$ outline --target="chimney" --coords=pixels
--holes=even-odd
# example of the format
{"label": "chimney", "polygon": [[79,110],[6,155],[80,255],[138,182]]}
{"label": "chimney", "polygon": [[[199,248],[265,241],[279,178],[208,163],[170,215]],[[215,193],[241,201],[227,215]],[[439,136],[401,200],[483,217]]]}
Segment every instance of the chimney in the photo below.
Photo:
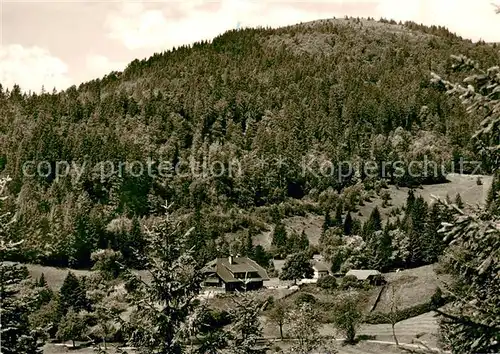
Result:
{"label": "chimney", "polygon": [[233,263],[233,255],[231,255],[228,257],[228,261],[231,266]]}

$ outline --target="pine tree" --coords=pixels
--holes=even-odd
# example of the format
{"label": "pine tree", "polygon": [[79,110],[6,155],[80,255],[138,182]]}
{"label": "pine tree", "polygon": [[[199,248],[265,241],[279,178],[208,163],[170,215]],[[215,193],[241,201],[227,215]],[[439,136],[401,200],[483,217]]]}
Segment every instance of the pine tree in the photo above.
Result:
{"label": "pine tree", "polygon": [[276,224],[275,227],[272,238],[272,246],[273,246],[277,249],[278,253],[282,253],[286,250],[288,242],[288,239],[286,230],[284,224],[280,222],[280,223]]}
{"label": "pine tree", "polygon": [[343,221],[343,207],[342,203],[339,202],[337,205],[335,216],[335,217],[332,223],[333,223],[333,226],[338,227],[342,227]]}
{"label": "pine tree", "polygon": [[37,279],[36,286],[39,287],[47,287],[47,283],[43,272],[38,280]]}
{"label": "pine tree", "polygon": [[71,340],[74,348],[75,346],[75,340],[81,339],[84,335],[87,328],[85,321],[82,314],[77,313],[71,306],[59,324],[58,329],[56,336],[59,339],[63,341]]}
{"label": "pine tree", "polygon": [[[4,262],[6,254],[15,250],[21,243],[13,244],[7,240],[7,233],[10,226],[10,216],[8,213],[0,214],[0,325],[0,349],[3,354],[32,353],[35,354],[42,353],[43,342],[39,331],[30,327],[29,316],[34,309],[36,300],[29,297],[20,292],[20,284],[29,277],[27,268],[23,266],[9,265]],[[3,212],[4,194],[7,182],[11,179],[0,179],[0,206]]]}
{"label": "pine tree", "polygon": [[463,209],[464,208],[464,204],[461,196],[458,192],[455,198],[455,203],[459,209]]}
{"label": "pine tree", "polygon": [[303,230],[300,236],[299,241],[299,250],[302,251],[306,251],[309,247],[309,240],[305,232],[305,230]]}
{"label": "pine tree", "polygon": [[261,304],[251,297],[253,295],[243,294],[232,298],[236,305],[230,313],[232,321],[230,332],[229,346],[233,354],[263,354],[267,351],[259,345],[259,341],[262,337],[263,333],[262,326],[259,317],[259,315]]}
{"label": "pine tree", "polygon": [[67,275],[62,285],[60,290],[58,299],[59,303],[58,306],[60,315],[64,316],[67,312],[71,306],[76,312],[89,309],[89,302],[86,296],[84,286],[71,270]]}
{"label": "pine tree", "polygon": [[382,230],[382,221],[380,212],[378,208],[379,207],[375,207],[370,215],[369,219],[368,219],[363,228],[363,235],[365,240],[367,240],[377,231]]}
{"label": "pine tree", "polygon": [[151,282],[145,282],[139,278],[137,274],[127,269],[124,277],[130,282],[137,285],[128,292],[128,298],[130,305],[136,309],[128,322],[123,323],[124,331],[128,336],[127,343],[138,348],[142,352],[154,352],[160,354],[170,354],[181,353],[183,349],[183,339],[196,334],[198,324],[195,299],[199,292],[203,277],[200,270],[200,264],[196,259],[192,249],[186,247],[189,235],[193,228],[183,234],[180,222],[173,220],[170,214],[170,206],[165,206],[166,214],[160,222],[155,225],[149,233],[147,246],[141,260],[152,276]]}
{"label": "pine tree", "polygon": [[344,235],[351,235],[353,230],[353,220],[350,212],[348,212],[344,222],[343,229]]}
{"label": "pine tree", "polygon": [[327,209],[325,212],[324,218],[323,227],[322,226],[323,233],[330,228],[333,224],[332,219],[331,221],[330,210],[331,209]]}

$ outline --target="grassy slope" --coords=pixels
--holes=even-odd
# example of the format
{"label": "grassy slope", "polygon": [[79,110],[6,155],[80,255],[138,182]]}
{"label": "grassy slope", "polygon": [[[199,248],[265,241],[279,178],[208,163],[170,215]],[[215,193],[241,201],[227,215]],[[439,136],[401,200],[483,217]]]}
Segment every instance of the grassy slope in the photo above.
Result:
{"label": "grassy slope", "polygon": [[[458,192],[464,202],[470,204],[480,204],[484,203],[492,181],[492,176],[480,176],[484,185],[477,185],[476,180],[478,175],[469,175],[449,174],[447,177],[449,182],[440,184],[426,185],[421,189],[416,189],[416,195],[422,195],[428,203],[433,201],[432,195],[445,199],[448,194],[453,201]],[[409,188],[398,188],[390,185],[389,190],[391,197],[390,206],[386,208],[382,208],[382,200],[378,198],[359,207],[359,214],[353,216],[364,222],[367,220],[371,212],[375,207],[379,208],[383,218],[387,218],[392,209],[401,208],[405,204]],[[285,225],[289,231],[293,230],[300,233],[304,230],[311,244],[317,245],[321,234],[324,217],[320,215],[309,214],[305,217],[295,216],[284,220]],[[255,244],[259,244],[265,247],[269,247],[271,243],[272,227],[269,225],[270,231],[262,233],[254,238]]]}

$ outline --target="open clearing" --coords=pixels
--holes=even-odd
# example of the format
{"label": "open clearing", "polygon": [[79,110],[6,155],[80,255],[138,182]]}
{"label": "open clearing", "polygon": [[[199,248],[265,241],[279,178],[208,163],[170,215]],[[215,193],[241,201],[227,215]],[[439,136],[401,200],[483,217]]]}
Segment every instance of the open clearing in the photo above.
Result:
{"label": "open clearing", "polygon": [[[430,265],[426,266],[405,270],[399,272],[385,273],[384,276],[388,283],[374,311],[386,312],[390,311],[392,296],[392,291],[391,287],[394,287],[398,308],[402,309],[428,302],[438,287],[442,288],[445,283],[449,282],[449,276],[445,275],[439,275],[435,273],[436,265]],[[371,297],[376,297],[379,291],[374,291]]]}
{"label": "open clearing", "polygon": [[[420,188],[415,189],[415,195],[423,197],[426,202],[431,203],[434,201],[433,196],[445,199],[448,195],[452,201],[459,192],[465,204],[475,205],[478,204],[484,204],[492,182],[492,177],[484,175],[473,175],[449,174],[447,177],[448,182],[444,183],[429,185],[425,185]],[[362,206],[357,207],[359,212],[352,215],[364,223],[366,221],[374,208],[378,207],[381,213],[383,219],[387,219],[392,210],[397,208],[401,209],[405,204],[409,189],[405,187],[401,188],[391,185],[388,190],[391,197],[390,203],[388,207],[383,208],[381,198],[374,198],[371,202],[367,202]],[[306,216],[295,216],[284,219],[283,222],[289,232],[293,231],[298,233],[305,232],[308,237],[309,241],[312,245],[318,245],[322,231],[322,227],[324,219],[324,215],[316,215],[308,213]],[[254,244],[259,244],[266,248],[270,248],[273,228],[270,224],[269,227],[270,231],[264,232],[254,237]],[[482,180],[482,185],[477,184],[478,177]]]}

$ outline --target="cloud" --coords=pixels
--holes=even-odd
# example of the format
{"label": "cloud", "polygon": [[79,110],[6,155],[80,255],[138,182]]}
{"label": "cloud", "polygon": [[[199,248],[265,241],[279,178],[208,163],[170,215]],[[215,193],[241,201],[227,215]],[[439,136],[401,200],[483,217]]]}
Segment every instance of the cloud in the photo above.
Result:
{"label": "cloud", "polygon": [[444,26],[462,36],[474,40],[482,39],[486,41],[500,41],[500,16],[495,13],[495,8],[489,0],[472,1],[468,0],[404,0],[404,7],[402,1],[396,0],[381,0],[377,8],[380,17],[404,21],[409,20],[428,25],[439,25]]}
{"label": "cloud", "polygon": [[111,61],[108,57],[101,55],[91,54],[86,57],[86,70],[89,76],[94,77],[101,77],[108,74],[113,71],[123,71],[128,63],[120,61]]}
{"label": "cloud", "polygon": [[109,37],[119,41],[130,50],[141,49],[164,50],[172,47],[212,38],[230,29],[238,27],[238,23],[243,27],[267,26],[277,27],[329,17],[360,16],[382,17],[405,21],[410,20],[426,24],[444,25],[463,36],[477,40],[481,38],[490,41],[499,41],[500,19],[490,2],[485,0],[473,2],[469,0],[394,0],[339,0],[308,2],[305,7],[303,2],[284,1],[225,0],[210,2],[199,0],[187,0],[182,2],[153,3],[124,3],[119,10],[109,14],[105,25]]}
{"label": "cloud", "polygon": [[[146,8],[144,3],[124,3],[120,10],[109,14],[105,24],[110,38],[121,41],[125,47],[131,50],[146,48],[158,50],[163,50],[201,40],[211,39],[228,30],[236,28],[239,24],[243,27],[267,26],[276,27],[327,17],[335,15],[332,11],[326,11],[315,10],[313,6],[306,9],[295,6],[293,2],[289,3],[269,2],[258,2],[251,0],[222,0],[217,3],[210,4],[199,0],[179,2],[170,2],[162,8]],[[333,4],[343,3],[338,1]]]}
{"label": "cloud", "polygon": [[59,90],[67,88],[71,81],[68,75],[68,66],[60,59],[51,55],[48,50],[38,47],[24,47],[21,45],[14,44],[0,47],[0,83],[6,88],[11,88],[14,84],[18,84],[23,91],[29,91],[40,92],[43,85],[47,91],[51,91],[54,87]]}

